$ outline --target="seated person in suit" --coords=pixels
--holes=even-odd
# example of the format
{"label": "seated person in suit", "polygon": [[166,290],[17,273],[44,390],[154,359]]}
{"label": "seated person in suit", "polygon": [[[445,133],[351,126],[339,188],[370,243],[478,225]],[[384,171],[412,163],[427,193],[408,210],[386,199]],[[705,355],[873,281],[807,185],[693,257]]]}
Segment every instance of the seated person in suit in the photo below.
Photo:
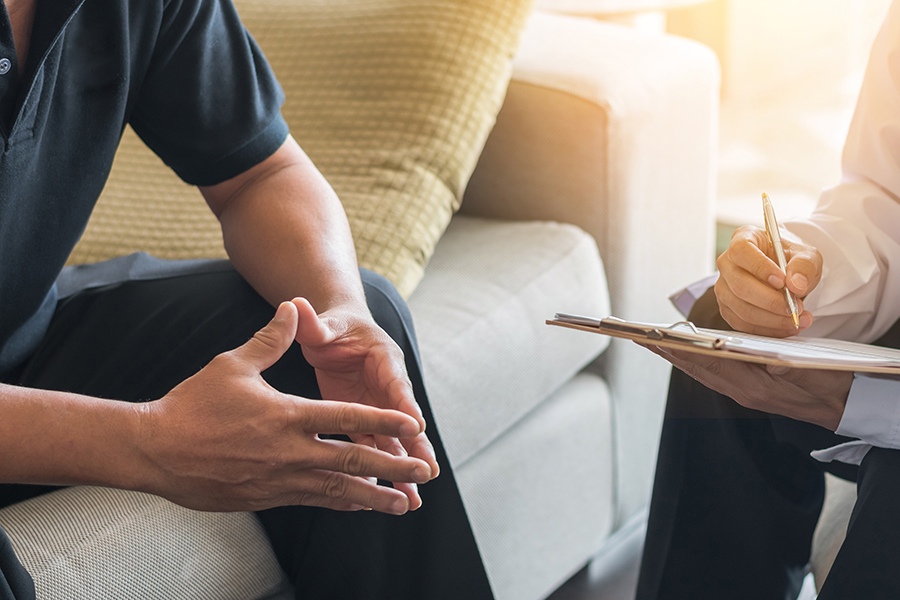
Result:
{"label": "seated person in suit", "polygon": [[[338,198],[290,135],[280,114],[283,92],[229,0],[3,0],[0,13],[0,507],[64,485],[91,484],[151,492],[196,510],[256,511],[289,578],[303,598],[488,598],[492,595],[451,472],[417,491],[436,476],[445,457],[439,440],[423,432],[430,416],[418,367],[409,313],[393,287],[381,277],[358,270],[348,224]],[[109,171],[122,132],[127,122],[186,181],[198,186],[220,221],[230,260],[170,263],[139,255],[58,275],[85,226]],[[34,587],[0,528],[0,599],[34,598]],[[345,434],[342,439],[322,439],[318,434]]]}
{"label": "seated person in suit", "polygon": [[[671,379],[637,598],[641,599],[780,599],[797,597],[810,555],[811,539],[822,507],[825,470],[858,483],[858,498],[844,543],[819,596],[820,600],[900,598],[900,512],[896,509],[900,480],[900,380],[842,372],[790,369],[656,350],[678,368]],[[778,337],[797,335],[782,288],[786,287],[800,299],[800,330],[811,337],[831,337],[900,348],[900,212],[900,3],[894,3],[873,48],[851,128],[844,148],[842,182],[823,194],[811,218],[785,223],[786,275],[779,270],[763,229],[741,227],[718,262],[719,277],[713,289],[697,302],[689,317],[698,324]]]}

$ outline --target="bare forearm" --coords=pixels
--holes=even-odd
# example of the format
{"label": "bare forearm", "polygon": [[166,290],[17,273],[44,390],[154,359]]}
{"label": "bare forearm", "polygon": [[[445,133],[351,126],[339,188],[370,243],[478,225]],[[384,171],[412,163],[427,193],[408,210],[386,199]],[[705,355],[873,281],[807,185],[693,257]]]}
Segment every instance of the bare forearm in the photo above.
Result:
{"label": "bare forearm", "polygon": [[[436,476],[439,470],[432,446],[424,433],[424,419],[413,395],[400,348],[376,323],[368,311],[356,261],[352,238],[344,211],[334,191],[290,136],[273,155],[239,176],[200,190],[220,221],[229,258],[249,283],[273,305],[293,297],[301,317],[295,340],[303,346],[305,358],[315,368],[321,396],[357,407],[364,405],[397,410],[415,419],[420,427],[418,434],[400,441],[397,436],[351,436],[365,447],[375,439],[379,449],[397,457],[413,456],[428,463],[429,473],[420,482]],[[413,510],[422,503],[416,490],[404,482],[391,479],[407,497]],[[347,377],[348,372],[357,373],[359,377]]]}
{"label": "bare forearm", "polygon": [[354,248],[347,220],[337,196],[309,160],[295,144],[291,143],[281,151],[288,157],[280,167],[263,174],[236,190],[219,213],[226,249],[237,270],[273,305],[298,296],[306,297],[319,313],[342,303],[364,306],[364,297],[359,278]]}
{"label": "bare forearm", "polygon": [[63,484],[88,484],[127,488],[141,488],[141,478],[135,445],[140,419],[138,407],[127,403],[99,399],[68,393],[40,390],[0,384],[0,482],[11,483]]}

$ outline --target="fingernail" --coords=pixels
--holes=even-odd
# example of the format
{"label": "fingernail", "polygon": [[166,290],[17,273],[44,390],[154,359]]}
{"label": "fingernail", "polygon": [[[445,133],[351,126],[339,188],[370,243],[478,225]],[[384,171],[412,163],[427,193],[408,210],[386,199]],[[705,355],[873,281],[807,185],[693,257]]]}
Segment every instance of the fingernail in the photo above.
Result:
{"label": "fingernail", "polygon": [[410,438],[414,437],[418,435],[420,431],[420,427],[416,424],[408,423],[404,423],[400,428],[400,436],[404,438]]}
{"label": "fingernail", "polygon": [[420,483],[422,484],[427,483],[430,479],[430,470],[426,470],[426,468],[420,465],[415,467],[413,471],[413,479],[416,483]]}
{"label": "fingernail", "polygon": [[771,275],[768,279],[769,284],[776,289],[780,289],[783,285],[783,280],[779,277],[775,275]]}
{"label": "fingernail", "polygon": [[287,317],[287,313],[289,310],[287,306],[288,302],[282,302],[277,308],[276,312],[274,316],[274,320],[279,321],[285,320]]}
{"label": "fingernail", "polygon": [[803,313],[799,318],[800,327],[805,329],[812,325],[813,321],[812,316],[808,313]]}
{"label": "fingernail", "polygon": [[404,496],[403,498],[399,498],[393,503],[391,507],[391,511],[393,514],[400,515],[405,514],[408,510],[408,499]]}
{"label": "fingernail", "polygon": [[797,273],[792,276],[791,280],[795,287],[801,291],[805,291],[808,285],[808,279],[801,274]]}
{"label": "fingernail", "polygon": [[421,497],[419,496],[418,489],[418,485],[414,484],[410,484],[414,497],[414,501],[410,501],[409,510],[414,511],[421,507],[422,503]]}

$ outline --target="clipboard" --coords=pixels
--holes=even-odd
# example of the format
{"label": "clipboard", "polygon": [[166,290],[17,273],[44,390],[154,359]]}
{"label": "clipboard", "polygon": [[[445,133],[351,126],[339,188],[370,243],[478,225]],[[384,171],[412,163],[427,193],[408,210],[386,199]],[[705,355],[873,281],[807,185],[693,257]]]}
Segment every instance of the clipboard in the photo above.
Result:
{"label": "clipboard", "polygon": [[770,364],[794,368],[817,369],[886,374],[900,376],[900,350],[839,340],[820,338],[774,338],[732,331],[698,328],[688,321],[681,321],[668,325],[628,321],[614,317],[599,319],[557,312],[554,318],[545,322],[550,325],[605,335],[705,355],[766,365]]}

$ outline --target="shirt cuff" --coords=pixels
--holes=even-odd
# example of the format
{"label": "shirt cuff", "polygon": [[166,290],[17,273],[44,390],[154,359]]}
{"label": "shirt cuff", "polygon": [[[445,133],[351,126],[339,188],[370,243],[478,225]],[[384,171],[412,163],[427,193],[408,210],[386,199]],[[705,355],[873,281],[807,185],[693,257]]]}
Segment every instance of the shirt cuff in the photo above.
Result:
{"label": "shirt cuff", "polygon": [[875,446],[886,448],[900,448],[900,380],[886,378],[868,374],[856,373],[849,392],[844,412],[836,433],[848,437],[858,438]]}
{"label": "shirt cuff", "polygon": [[675,292],[669,296],[669,299],[682,315],[686,317],[690,314],[691,310],[698,299],[710,288],[714,286],[719,276],[718,271]]}
{"label": "shirt cuff", "polygon": [[893,449],[900,448],[900,386],[900,380],[886,378],[868,374],[855,373],[842,418],[835,434],[859,439],[829,448],[812,452],[810,456],[822,462],[836,461],[859,465],[869,450],[874,446]]}
{"label": "shirt cuff", "polygon": [[859,440],[854,441],[843,443],[836,446],[825,449],[813,451],[810,453],[813,458],[821,462],[831,462],[836,461],[856,465],[860,465],[867,452],[874,446],[866,442]]}

